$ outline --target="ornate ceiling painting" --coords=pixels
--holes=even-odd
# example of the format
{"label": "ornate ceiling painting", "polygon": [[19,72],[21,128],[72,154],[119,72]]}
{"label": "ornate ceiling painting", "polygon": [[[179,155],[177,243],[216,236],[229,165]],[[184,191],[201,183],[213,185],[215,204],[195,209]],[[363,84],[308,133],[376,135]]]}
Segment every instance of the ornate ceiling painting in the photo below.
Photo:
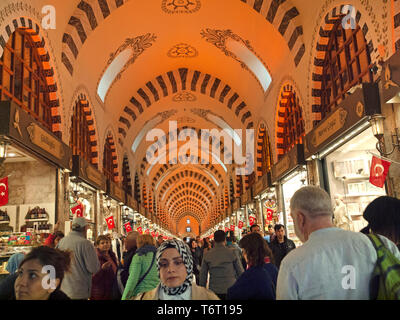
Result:
{"label": "ornate ceiling painting", "polygon": [[[62,81],[57,82],[63,101],[72,101],[77,88],[84,85],[91,101],[99,137],[107,129],[113,132],[118,160],[126,154],[131,174],[137,182],[136,194],[145,195],[152,218],[176,235],[184,235],[185,231],[180,229],[188,219],[197,222],[195,234],[203,233],[220,221],[225,212],[224,198],[232,180],[236,182],[235,169],[240,166],[234,163],[226,163],[225,159],[232,159],[232,151],[224,140],[212,135],[201,137],[202,130],[226,131],[234,143],[239,144],[244,154],[247,142],[236,134],[234,130],[256,129],[263,120],[270,129],[275,113],[272,106],[274,84],[281,82],[282,70],[304,70],[306,46],[304,42],[301,10],[305,4],[295,0],[159,0],[143,1],[121,0],[80,0],[76,1],[58,1],[56,5],[57,12],[70,12],[70,16],[57,20],[57,29],[45,33],[51,41],[46,41],[59,62],[57,73]],[[163,150],[184,150],[183,154],[173,154],[166,158],[171,162],[151,164],[146,157],[149,152],[160,158]],[[163,132],[162,138],[147,142],[146,136],[153,128]],[[198,145],[198,154],[192,154],[192,149],[184,147],[195,141]],[[201,158],[202,149],[207,149],[208,163]],[[179,161],[184,156],[191,160],[189,164],[183,164]],[[171,130],[172,122],[176,122],[176,130]],[[274,132],[266,132],[273,141]]]}

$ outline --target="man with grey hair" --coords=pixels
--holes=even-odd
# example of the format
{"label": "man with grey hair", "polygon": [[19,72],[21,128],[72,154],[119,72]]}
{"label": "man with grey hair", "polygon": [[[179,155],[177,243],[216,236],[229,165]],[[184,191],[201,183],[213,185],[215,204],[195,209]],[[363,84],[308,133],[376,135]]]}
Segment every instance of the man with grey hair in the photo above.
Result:
{"label": "man with grey hair", "polygon": [[[277,300],[365,300],[370,299],[370,282],[377,259],[376,251],[367,236],[363,234],[336,228],[332,221],[333,214],[332,201],[327,192],[315,186],[310,186],[299,189],[293,196],[290,203],[290,208],[296,234],[304,245],[290,252],[282,261],[278,276],[277,289]],[[400,253],[393,242],[384,237],[380,236],[385,246],[399,259]]]}
{"label": "man with grey hair", "polygon": [[96,273],[100,269],[100,265],[96,251],[92,243],[86,239],[87,227],[87,222],[85,218],[81,217],[76,217],[72,222],[72,231],[66,236],[60,240],[57,246],[58,249],[72,252],[72,260],[70,272],[66,273],[61,286],[61,290],[68,295],[71,299],[82,300],[88,300],[91,294],[92,275]]}

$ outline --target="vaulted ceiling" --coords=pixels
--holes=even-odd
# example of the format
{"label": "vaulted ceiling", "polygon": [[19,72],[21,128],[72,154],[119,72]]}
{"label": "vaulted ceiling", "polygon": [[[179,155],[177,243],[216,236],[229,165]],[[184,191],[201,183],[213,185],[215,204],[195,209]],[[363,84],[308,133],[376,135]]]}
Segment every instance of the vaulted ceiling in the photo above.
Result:
{"label": "vaulted ceiling", "polygon": [[[158,216],[173,231],[182,219],[195,218],[203,230],[211,225],[218,213],[220,200],[228,191],[233,166],[229,164],[223,165],[217,161],[207,164],[190,164],[150,163],[146,157],[150,150],[155,150],[154,141],[146,141],[146,134],[153,128],[161,129],[166,134],[165,139],[160,138],[158,147],[164,146],[168,149],[176,140],[168,136],[172,120],[177,122],[178,133],[185,129],[192,129],[198,138],[197,151],[202,152],[200,129],[257,129],[259,124],[257,116],[261,108],[265,108],[268,89],[257,71],[265,67],[272,79],[272,83],[283,67],[296,69],[304,54],[303,30],[299,17],[299,12],[291,1],[271,0],[156,0],[146,1],[124,0],[77,0],[60,3],[58,8],[65,8],[59,20],[65,22],[65,29],[62,34],[61,59],[64,79],[72,83],[84,84],[98,109],[97,116],[114,128],[114,139],[119,149],[128,154],[131,176],[137,173],[141,184],[157,203]],[[114,68],[118,76],[112,81],[103,101],[97,94],[99,84],[106,71]],[[228,149],[222,144],[215,147],[223,155],[232,157]],[[264,112],[274,117],[275,105],[271,103]],[[178,142],[177,146],[179,150],[186,142]],[[241,143],[245,147],[245,136]],[[170,154],[168,161],[175,158]]]}

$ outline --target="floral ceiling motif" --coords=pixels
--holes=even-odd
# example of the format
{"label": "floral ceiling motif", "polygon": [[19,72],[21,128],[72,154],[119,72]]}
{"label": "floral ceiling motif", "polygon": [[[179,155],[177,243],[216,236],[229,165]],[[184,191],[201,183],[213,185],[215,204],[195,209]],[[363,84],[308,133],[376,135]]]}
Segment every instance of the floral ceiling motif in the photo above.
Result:
{"label": "floral ceiling motif", "polygon": [[176,102],[192,102],[197,100],[196,96],[193,94],[189,92],[183,91],[184,92],[180,92],[173,97],[173,101]]}
{"label": "floral ceiling motif", "polygon": [[184,43],[180,43],[171,48],[167,53],[168,57],[173,58],[193,58],[198,56],[198,51],[193,47],[189,45]]}
{"label": "floral ceiling motif", "polygon": [[201,8],[201,4],[200,0],[163,0],[162,3],[161,7],[163,11],[169,14],[180,13],[192,13],[196,12]]}

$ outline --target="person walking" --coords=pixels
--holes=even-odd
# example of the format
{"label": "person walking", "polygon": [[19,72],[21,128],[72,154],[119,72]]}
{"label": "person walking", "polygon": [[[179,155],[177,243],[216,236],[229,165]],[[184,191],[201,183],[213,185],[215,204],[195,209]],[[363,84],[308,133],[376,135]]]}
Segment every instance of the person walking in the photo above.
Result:
{"label": "person walking", "polygon": [[127,234],[127,235],[125,239],[125,250],[126,250],[123,254],[123,264],[120,276],[121,283],[123,287],[122,292],[126,285],[129,275],[129,269],[132,259],[135,254],[137,250],[137,239],[140,233],[136,231],[132,231]]}
{"label": "person walking", "polygon": [[203,258],[203,261],[200,272],[200,280],[199,285],[206,288],[208,273],[210,274],[209,289],[213,291],[223,301],[226,297],[227,289],[232,286],[244,271],[238,256],[233,250],[226,247],[226,236],[224,231],[218,229],[214,234],[215,247],[205,254]]}
{"label": "person walking", "polygon": [[[371,298],[370,291],[370,284],[377,261],[377,253],[370,239],[364,234],[336,228],[333,224],[333,210],[331,197],[323,189],[313,186],[300,188],[293,196],[290,202],[290,209],[296,235],[304,244],[300,247],[292,251],[282,260],[278,275],[277,288],[277,300],[367,300]],[[395,244],[385,237],[379,236],[385,246],[400,260],[400,253]]]}
{"label": "person walking", "polygon": [[89,299],[91,292],[92,276],[100,269],[100,265],[95,248],[91,242],[86,239],[86,235],[88,226],[85,218],[81,217],[76,217],[72,222],[72,230],[68,235],[61,239],[56,247],[57,248],[64,251],[72,251],[72,260],[70,272],[66,274],[62,283],[61,290],[69,297],[74,300],[85,300]]}
{"label": "person walking", "polygon": [[198,286],[199,282],[199,278],[201,259],[201,251],[199,247],[198,249],[197,243],[195,239],[190,239],[189,245],[193,260],[193,273],[195,277],[196,283]]}
{"label": "person walking", "polygon": [[100,270],[93,276],[92,280],[92,284],[91,295],[90,300],[112,300],[113,297],[112,294],[113,287],[116,281],[116,276],[118,265],[117,258],[115,254],[111,249],[111,241],[109,237],[105,235],[100,235],[96,240],[96,250],[100,265]]}
{"label": "person walking", "polygon": [[227,243],[226,247],[231,249],[238,255],[239,259],[242,264],[244,270],[246,269],[247,265],[247,264],[243,256],[242,251],[236,242],[236,238],[233,231],[229,231],[228,233],[228,237],[226,239]]}
{"label": "person walking", "polygon": [[362,233],[367,234],[372,233],[381,235],[386,237],[397,245],[398,249],[400,249],[400,200],[396,198],[385,196],[383,196],[376,199],[369,204],[364,211],[363,215],[364,219],[369,223],[365,228],[361,230]]}
{"label": "person walking", "polygon": [[265,263],[265,257],[271,256],[270,250],[266,242],[259,234],[254,232],[247,235],[240,240],[239,244],[242,249],[248,268],[240,277],[233,286],[228,289],[227,294],[227,300],[275,300],[276,296],[276,287],[278,272],[276,266],[271,263]]}
{"label": "person walking", "polygon": [[129,276],[123,293],[122,300],[127,300],[132,298],[141,293],[154,289],[159,283],[157,268],[155,261],[156,249],[154,240],[152,236],[147,234],[139,235],[137,241],[138,250],[132,259],[129,270]]}
{"label": "person walking", "polygon": [[281,224],[276,224],[274,228],[275,230],[275,239],[270,242],[269,246],[272,252],[272,254],[274,258],[276,267],[279,269],[281,262],[286,255],[292,250],[296,248],[295,243],[291,240],[286,237],[285,233],[285,229],[283,225]]}

